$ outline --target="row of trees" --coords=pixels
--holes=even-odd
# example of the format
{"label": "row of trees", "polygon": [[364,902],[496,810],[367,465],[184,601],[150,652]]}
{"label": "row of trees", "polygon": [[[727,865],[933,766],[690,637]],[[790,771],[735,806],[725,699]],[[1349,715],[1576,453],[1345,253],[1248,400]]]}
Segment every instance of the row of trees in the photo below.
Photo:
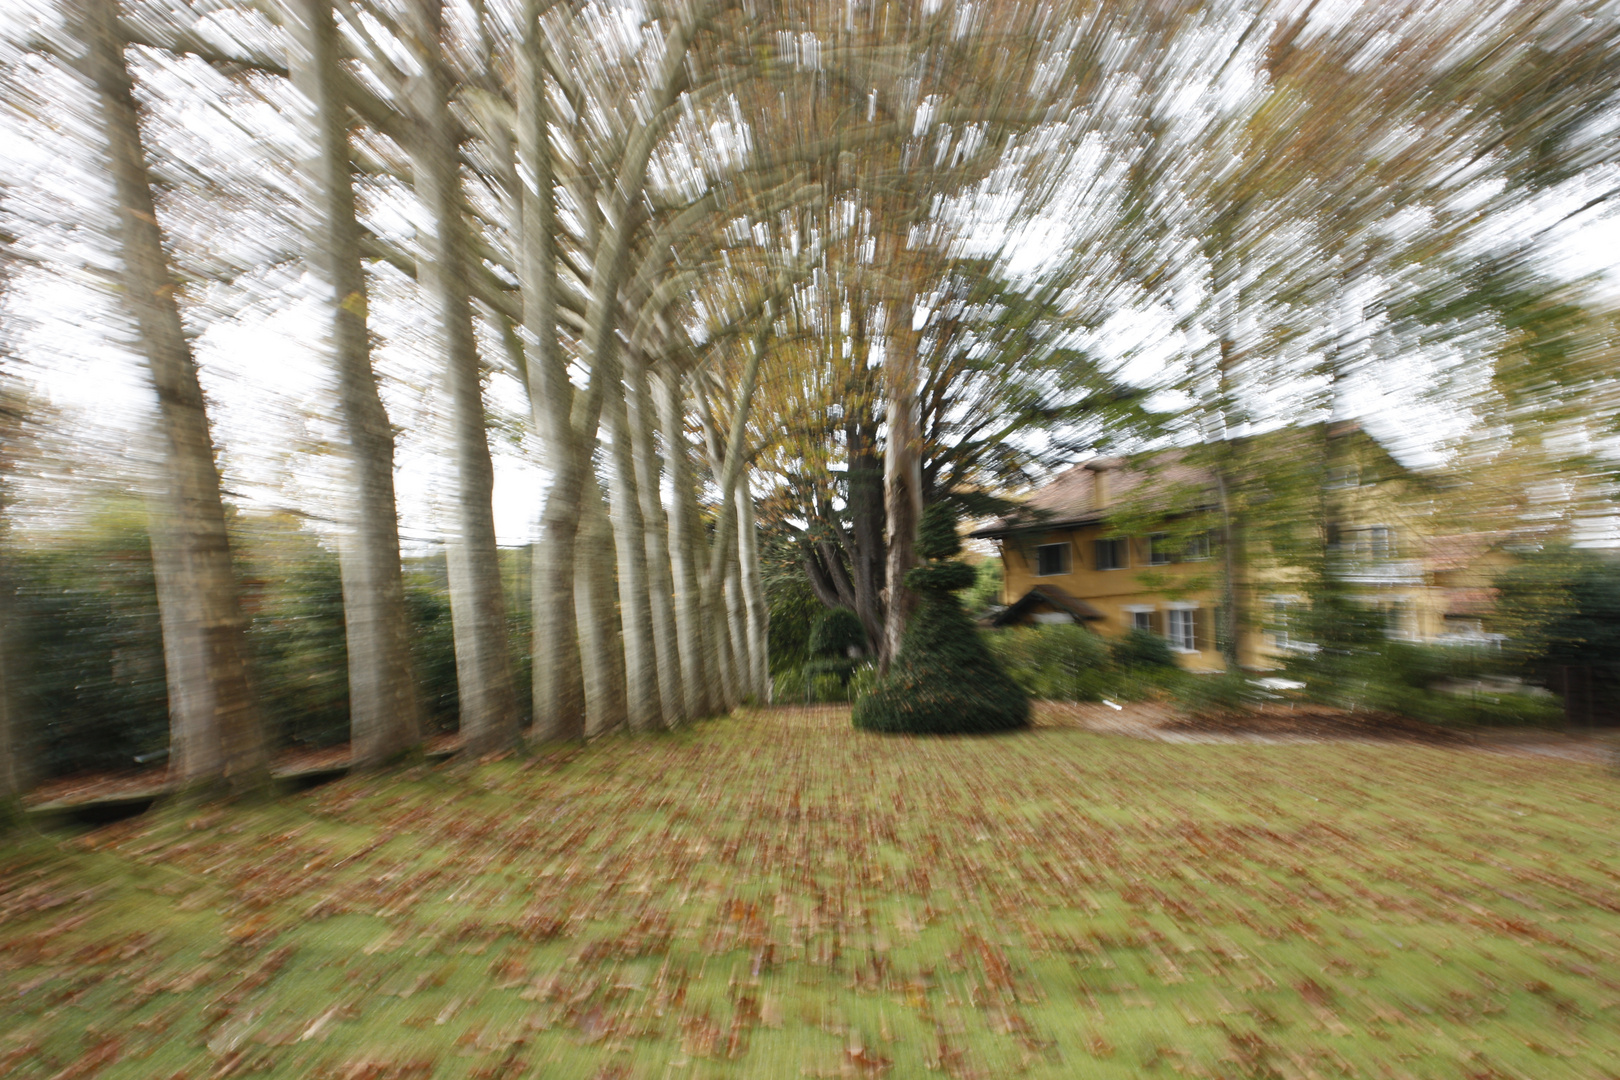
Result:
{"label": "row of trees", "polygon": [[[379,343],[424,325],[452,474],[445,525],[462,731],[474,753],[541,739],[667,726],[769,691],[762,535],[800,566],[820,603],[853,609],[883,662],[895,655],[913,601],[904,584],[923,506],[948,501],[972,513],[1083,447],[1167,437],[1200,444],[1221,480],[1224,552],[1249,515],[1231,435],[1284,420],[1341,416],[1390,378],[1520,438],[1470,444],[1484,460],[1545,436],[1549,420],[1591,431],[1574,395],[1604,380],[1536,257],[1560,223],[1601,210],[1612,193],[1616,30],[1579,1],[1477,12],[1246,4],[1025,2],[805,5],[699,0],[624,6],[539,0],[273,0],[257,4],[72,0],[6,26],[6,122],[87,178],[74,199],[40,181],[0,195],[26,273],[113,281],[158,398],[163,467],[153,502],[153,544],[178,780],[240,791],[263,782],[267,750],[235,585],[215,432],[192,341],[235,302],[282,303],[307,267],[319,281],[343,456],[340,541],[355,760],[377,766],[417,745],[395,486],[397,440],[377,362]],[[514,691],[492,504],[494,381],[518,388],[526,415],[503,418],[548,478],[532,570],[534,700],[527,710]],[[53,246],[65,222],[97,234],[96,243]],[[386,323],[378,300],[405,297],[408,321]],[[1588,342],[1607,323],[1574,315]]]}
{"label": "row of trees", "polygon": [[[111,181],[99,210],[132,340],[157,392],[163,470],[152,502],[154,569],[162,614],[176,781],[240,792],[263,783],[268,751],[232,561],[216,442],[192,341],[200,313],[187,305],[199,279],[232,280],[293,260],[316,270],[323,285],[346,471],[341,542],[353,750],[364,767],[407,753],[421,738],[407,654],[391,430],[374,362],[370,301],[382,273],[403,274],[430,320],[454,474],[447,533],[462,735],[472,753],[503,749],[521,738],[498,571],[485,381],[494,370],[515,378],[528,397],[531,445],[549,477],[533,574],[534,738],[667,726],[767,692],[766,620],[749,465],[762,450],[753,404],[762,381],[847,337],[827,315],[857,311],[858,365],[892,407],[872,406],[863,430],[886,439],[876,564],[884,580],[899,581],[929,483],[917,452],[926,383],[912,309],[918,293],[962,293],[989,263],[953,255],[947,204],[986,179],[1017,140],[1075,105],[1073,80],[1041,77],[1042,65],[1075,63],[1055,36],[1077,13],[1007,4],[972,11],[762,11],[752,4],[704,2],[630,12],[587,5],[300,1],[241,7],[75,0],[18,31],[8,57],[7,104],[25,130],[65,103]],[[235,161],[188,146],[167,113],[184,96],[212,97],[245,126],[262,103],[300,122],[282,146],[254,131],[260,153]],[[230,247],[221,215],[274,224],[256,250]],[[875,616],[896,643],[908,605],[898,586]],[[416,221],[406,230],[389,219],[402,206]]]}

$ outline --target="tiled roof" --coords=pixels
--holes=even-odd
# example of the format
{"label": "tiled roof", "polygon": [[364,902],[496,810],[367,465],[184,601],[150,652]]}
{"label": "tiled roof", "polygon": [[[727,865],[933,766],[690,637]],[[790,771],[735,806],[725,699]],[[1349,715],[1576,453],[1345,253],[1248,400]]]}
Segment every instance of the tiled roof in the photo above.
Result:
{"label": "tiled roof", "polygon": [[1020,509],[973,532],[974,537],[999,536],[1022,528],[1078,524],[1101,520],[1126,501],[1134,511],[1171,510],[1173,502],[1188,509],[1203,502],[1206,492],[1213,492],[1213,474],[1207,468],[1185,462],[1185,451],[1170,450],[1134,461],[1124,458],[1096,458],[1066,470],[1029,497]]}

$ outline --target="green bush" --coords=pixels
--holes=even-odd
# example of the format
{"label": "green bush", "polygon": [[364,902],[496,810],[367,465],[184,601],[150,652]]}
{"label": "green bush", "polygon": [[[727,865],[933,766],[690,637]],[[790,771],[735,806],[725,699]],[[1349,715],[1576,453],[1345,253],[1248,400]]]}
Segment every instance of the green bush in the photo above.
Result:
{"label": "green bush", "polygon": [[818,674],[810,677],[810,695],[813,703],[839,703],[849,700],[845,680],[834,674]]}
{"label": "green bush", "polygon": [[1178,677],[1169,682],[1172,697],[1183,710],[1195,717],[1216,717],[1241,711],[1256,701],[1256,689],[1242,672],[1204,673],[1178,672]]}
{"label": "green bush", "polygon": [[858,616],[851,610],[841,607],[827,610],[818,617],[812,627],[808,643],[808,650],[811,656],[848,658],[852,649],[858,654],[865,654],[868,648],[865,630]]}
{"label": "green bush", "polygon": [[776,704],[788,704],[803,703],[805,699],[805,683],[802,667],[793,667],[772,675],[772,701]]}
{"label": "green bush", "polygon": [[854,702],[867,695],[876,687],[878,680],[878,667],[874,664],[864,664],[856,669],[849,680],[846,689],[849,701]]}
{"label": "green bush", "polygon": [[1019,627],[983,633],[986,644],[1016,683],[1031,697],[1055,700],[1097,700],[1106,695],[1111,684],[1109,651],[1106,643],[1094,632],[1074,623],[1031,627]]}
{"label": "green bush", "polygon": [[1167,641],[1162,637],[1145,629],[1133,628],[1125,634],[1111,641],[1109,647],[1115,664],[1124,669],[1173,668],[1178,667]]}
{"label": "green bush", "polygon": [[870,692],[857,700],[851,716],[856,727],[876,731],[946,734],[995,731],[1027,726],[1030,706],[1025,692],[1004,671],[976,631],[953,591],[973,583],[974,569],[949,558],[960,549],[953,512],[938,504],[925,510],[917,552],[930,562],[907,573],[906,585],[919,593],[919,604],[910,621],[898,656]]}

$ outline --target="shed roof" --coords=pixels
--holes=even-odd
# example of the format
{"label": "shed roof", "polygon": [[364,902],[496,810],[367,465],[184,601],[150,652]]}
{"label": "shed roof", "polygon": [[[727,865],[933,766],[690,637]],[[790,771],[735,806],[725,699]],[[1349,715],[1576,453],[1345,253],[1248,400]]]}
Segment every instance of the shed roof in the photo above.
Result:
{"label": "shed roof", "polygon": [[1024,596],[995,615],[989,624],[995,626],[1006,626],[1018,621],[1034,607],[1042,602],[1070,614],[1078,621],[1097,621],[1105,618],[1102,612],[1087,602],[1072,596],[1056,585],[1042,584],[1033,586]]}

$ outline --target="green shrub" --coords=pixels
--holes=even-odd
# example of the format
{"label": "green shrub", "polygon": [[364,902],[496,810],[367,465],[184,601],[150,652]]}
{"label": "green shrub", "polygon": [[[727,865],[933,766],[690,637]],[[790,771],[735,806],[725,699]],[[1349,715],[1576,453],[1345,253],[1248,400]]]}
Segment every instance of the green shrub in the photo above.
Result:
{"label": "green shrub", "polygon": [[856,669],[849,680],[846,688],[849,701],[854,702],[870,693],[877,685],[879,673],[876,664],[864,664]]}
{"label": "green shrub", "polygon": [[1110,649],[1114,663],[1124,669],[1173,668],[1177,666],[1167,641],[1162,637],[1145,629],[1135,628],[1110,642]]}
{"label": "green shrub", "polygon": [[993,605],[999,603],[1003,588],[1003,569],[1001,559],[992,558],[979,563],[975,569],[976,575],[974,585],[963,593],[963,601],[970,615],[976,617],[982,615]]}
{"label": "green shrub", "polygon": [[897,658],[871,691],[857,700],[851,717],[856,727],[877,731],[945,734],[994,731],[1027,726],[1030,706],[1025,692],[1005,673],[976,631],[953,591],[973,583],[974,569],[949,558],[960,549],[953,513],[940,504],[926,509],[919,535],[918,554],[931,561],[908,572],[905,585],[919,593],[919,604],[910,621]]}
{"label": "green shrub", "polygon": [[1096,700],[1106,695],[1110,683],[1109,652],[1106,642],[1093,632],[1074,623],[1031,627],[1020,627],[984,632],[984,641],[1012,679],[1031,697],[1056,700]]}
{"label": "green shrub", "polygon": [[1204,673],[1178,672],[1178,677],[1170,682],[1171,694],[1179,706],[1194,717],[1216,717],[1241,711],[1256,701],[1256,689],[1242,672]]}
{"label": "green shrub", "polygon": [[849,700],[845,680],[834,674],[818,674],[810,677],[811,699],[816,703],[839,703]]}
{"label": "green shrub", "polygon": [[802,668],[794,667],[782,671],[772,676],[772,702],[778,704],[802,703],[805,699],[805,682]]}
{"label": "green shrub", "polygon": [[808,649],[811,656],[848,658],[852,649],[858,654],[864,654],[868,648],[865,630],[858,616],[851,610],[842,607],[826,610],[814,622],[809,638]]}

